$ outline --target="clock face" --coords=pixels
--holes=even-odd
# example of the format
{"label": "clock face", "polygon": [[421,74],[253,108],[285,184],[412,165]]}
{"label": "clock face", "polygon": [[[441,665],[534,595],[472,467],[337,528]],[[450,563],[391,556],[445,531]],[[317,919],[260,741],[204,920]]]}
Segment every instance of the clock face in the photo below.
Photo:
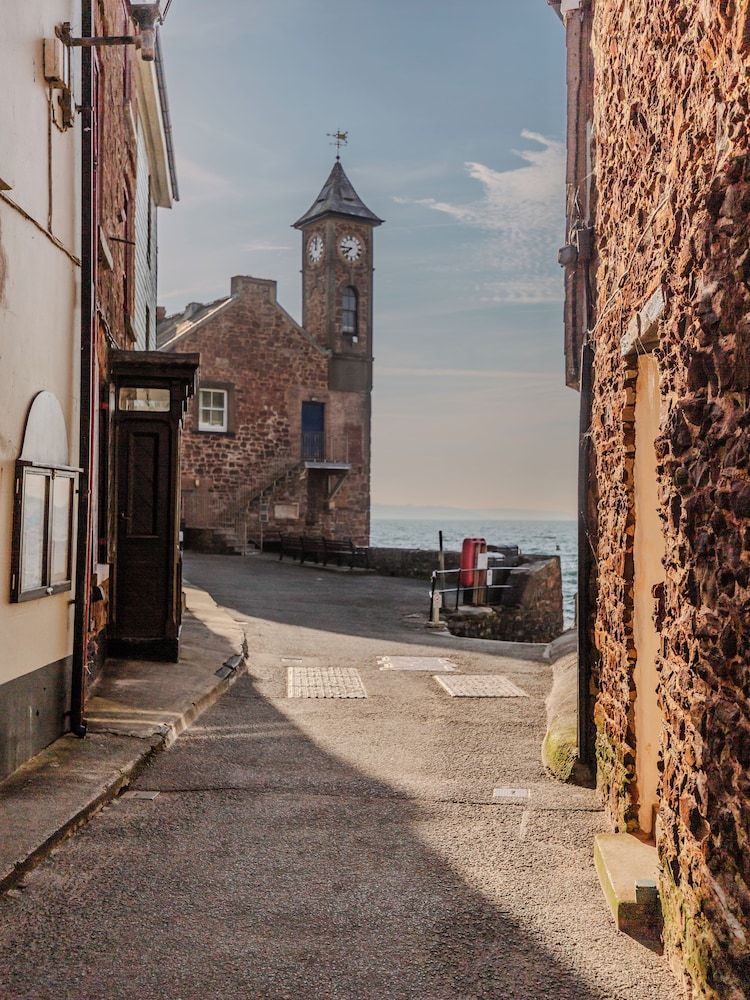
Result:
{"label": "clock face", "polygon": [[308,256],[312,264],[316,264],[322,259],[324,251],[324,241],[320,235],[313,235],[308,242]]}
{"label": "clock face", "polygon": [[363,252],[363,247],[361,242],[356,236],[350,235],[346,235],[341,240],[339,246],[340,251],[345,260],[352,262],[359,260]]}

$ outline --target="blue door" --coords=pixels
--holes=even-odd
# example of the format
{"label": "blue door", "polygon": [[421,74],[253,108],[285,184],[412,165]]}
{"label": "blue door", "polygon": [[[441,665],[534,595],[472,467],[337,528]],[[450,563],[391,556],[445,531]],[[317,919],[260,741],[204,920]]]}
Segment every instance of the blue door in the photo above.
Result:
{"label": "blue door", "polygon": [[325,461],[325,426],[324,403],[302,402],[302,417],[301,421],[302,435],[302,458],[307,461]]}

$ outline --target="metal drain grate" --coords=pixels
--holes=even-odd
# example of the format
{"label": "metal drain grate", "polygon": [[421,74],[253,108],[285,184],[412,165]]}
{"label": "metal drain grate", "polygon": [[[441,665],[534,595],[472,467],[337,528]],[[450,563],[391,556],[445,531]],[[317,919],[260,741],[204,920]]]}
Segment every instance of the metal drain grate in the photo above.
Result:
{"label": "metal drain grate", "polygon": [[334,699],[359,699],[368,697],[358,671],[354,668],[321,667],[289,667],[287,673],[288,685],[287,696],[291,698]]}
{"label": "metal drain grate", "polygon": [[456,670],[454,662],[447,658],[439,657],[395,656],[382,656],[377,658],[380,670],[399,671],[423,671],[432,673],[439,672],[452,672]]}
{"label": "metal drain grate", "polygon": [[491,698],[528,697],[528,694],[505,677],[500,675],[458,675],[446,678],[437,676],[433,678],[453,697],[486,697]]}

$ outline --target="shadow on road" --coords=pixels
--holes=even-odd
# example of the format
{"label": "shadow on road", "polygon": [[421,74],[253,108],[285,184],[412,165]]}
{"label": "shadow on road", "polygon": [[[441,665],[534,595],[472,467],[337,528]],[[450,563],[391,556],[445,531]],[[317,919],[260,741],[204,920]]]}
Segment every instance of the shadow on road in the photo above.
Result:
{"label": "shadow on road", "polygon": [[[467,816],[456,805],[409,799],[326,752],[242,678],[230,693],[143,774],[137,787],[160,791],[155,801],[127,800],[108,810],[34,874],[21,898],[1,900],[0,993],[9,1000],[85,997],[112,1000],[169,996],[189,1000],[206,997],[380,1000],[387,998],[501,998],[505,1000],[601,1000],[595,993],[497,905],[467,884],[429,843],[460,835]],[[501,818],[496,828],[498,852],[508,849]],[[362,705],[338,703],[337,708],[356,712]]]}

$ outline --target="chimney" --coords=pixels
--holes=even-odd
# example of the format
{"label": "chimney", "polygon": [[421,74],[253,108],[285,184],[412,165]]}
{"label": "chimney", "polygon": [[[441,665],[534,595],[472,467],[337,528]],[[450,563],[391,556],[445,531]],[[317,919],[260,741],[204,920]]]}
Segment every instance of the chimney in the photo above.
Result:
{"label": "chimney", "polygon": [[166,312],[166,308],[162,306],[157,306],[156,313],[156,317],[157,323],[161,323],[165,319],[167,314]]}

